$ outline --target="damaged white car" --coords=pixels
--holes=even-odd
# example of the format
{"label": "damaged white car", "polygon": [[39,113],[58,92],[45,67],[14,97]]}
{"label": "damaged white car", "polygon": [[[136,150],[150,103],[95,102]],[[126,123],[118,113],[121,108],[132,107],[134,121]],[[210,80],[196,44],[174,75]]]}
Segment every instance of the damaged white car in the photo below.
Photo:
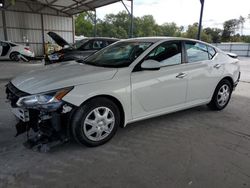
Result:
{"label": "damaged white car", "polygon": [[0,60],[9,60],[16,61],[16,62],[20,60],[29,61],[29,60],[34,58],[35,56],[34,52],[31,50],[29,46],[26,46],[19,44],[8,41],[1,41],[0,39]]}
{"label": "damaged white car", "polygon": [[59,143],[64,143],[72,137],[79,143],[89,146],[97,146],[105,143],[113,137],[119,126],[123,127],[129,123],[169,113],[197,106],[207,104],[211,109],[221,110],[227,106],[232,93],[240,78],[240,70],[237,57],[232,54],[228,54],[209,44],[200,41],[180,38],[138,38],[119,41],[105,48],[84,60],[67,62],[48,66],[40,70],[29,72],[13,79],[6,87],[7,97],[11,103],[13,112],[20,120],[17,126],[17,135],[32,130],[37,134],[30,137],[26,143],[29,147],[45,150]]}

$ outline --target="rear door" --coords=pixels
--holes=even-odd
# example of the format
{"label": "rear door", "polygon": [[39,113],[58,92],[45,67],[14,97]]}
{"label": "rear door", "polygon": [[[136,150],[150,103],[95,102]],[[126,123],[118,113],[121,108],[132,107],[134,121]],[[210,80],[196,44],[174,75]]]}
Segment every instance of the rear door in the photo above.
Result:
{"label": "rear door", "polygon": [[187,102],[202,102],[203,100],[207,100],[211,97],[211,93],[213,92],[216,85],[223,72],[223,69],[219,66],[214,63],[213,58],[216,54],[216,50],[212,53],[211,49],[209,49],[207,45],[202,43],[191,41],[186,41],[185,43],[186,57],[186,66],[188,82],[187,97]]}

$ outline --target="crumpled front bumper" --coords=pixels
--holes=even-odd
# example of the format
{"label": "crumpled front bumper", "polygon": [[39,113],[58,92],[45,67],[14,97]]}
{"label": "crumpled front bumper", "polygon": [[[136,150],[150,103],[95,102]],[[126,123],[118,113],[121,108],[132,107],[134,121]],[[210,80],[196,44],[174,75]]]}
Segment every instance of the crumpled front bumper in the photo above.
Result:
{"label": "crumpled front bumper", "polygon": [[12,111],[17,118],[18,122],[16,125],[16,132],[17,130],[16,136],[21,135],[19,134],[27,133],[27,141],[23,144],[27,147],[41,151],[47,151],[53,146],[64,143],[68,141],[70,136],[69,127],[69,122],[75,107],[71,105],[64,102],[59,108],[54,111],[49,111],[42,109],[35,109],[19,108],[16,104],[19,98],[25,96],[30,95],[16,88],[11,82],[6,85],[6,90],[7,98],[11,105]]}

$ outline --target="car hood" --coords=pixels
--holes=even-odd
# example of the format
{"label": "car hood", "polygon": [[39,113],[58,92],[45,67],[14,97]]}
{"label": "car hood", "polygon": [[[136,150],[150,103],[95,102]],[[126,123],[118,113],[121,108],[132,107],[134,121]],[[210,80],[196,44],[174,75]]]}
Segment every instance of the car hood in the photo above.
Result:
{"label": "car hood", "polygon": [[46,66],[44,68],[26,73],[19,76],[15,78],[11,81],[14,86],[18,88],[18,89],[27,93],[34,94],[54,90],[66,87],[74,86],[78,85],[91,83],[105,80],[112,79],[118,69],[114,68],[107,68],[88,65],[86,64],[78,63],[74,61],[66,62],[63,63]]}
{"label": "car hood", "polygon": [[53,32],[48,32],[47,34],[60,46],[62,47],[67,46],[71,46],[67,41],[57,34]]}

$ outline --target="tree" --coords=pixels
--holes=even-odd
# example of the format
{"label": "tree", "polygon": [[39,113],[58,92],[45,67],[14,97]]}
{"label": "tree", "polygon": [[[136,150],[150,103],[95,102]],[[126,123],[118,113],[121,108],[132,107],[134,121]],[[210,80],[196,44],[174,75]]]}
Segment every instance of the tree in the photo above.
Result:
{"label": "tree", "polygon": [[[161,25],[157,24],[153,16],[151,15],[147,15],[140,17],[134,17],[134,37],[160,36],[171,36],[192,38],[196,39],[198,31],[198,23],[190,24],[184,33],[184,26],[179,26],[173,22],[169,23],[165,23]],[[231,41],[233,42],[240,41],[249,42],[249,36],[245,36],[237,34],[236,33],[241,27],[241,34],[243,29],[246,18],[241,16],[237,19],[233,19],[225,21],[223,25],[223,30],[216,28],[204,28],[201,34],[201,40],[208,42],[218,43],[222,41],[225,42]],[[130,31],[130,17],[125,10],[116,14],[108,14],[102,19],[97,19],[97,36],[109,37],[122,38],[128,38]],[[75,29],[76,35],[93,36],[94,32],[94,16],[93,12],[87,12],[78,14],[75,19]],[[250,13],[248,18],[250,20]]]}
{"label": "tree", "polygon": [[222,41],[227,42],[225,41],[230,41],[230,37],[234,35],[236,31],[239,27],[240,22],[239,21],[238,19],[230,19],[232,20],[225,21],[223,25],[224,30],[223,28],[222,39]]}
{"label": "tree", "polygon": [[216,43],[217,43],[221,42],[221,38],[222,30],[217,28],[213,28],[207,27],[209,28],[204,28],[204,30],[203,30],[206,34],[210,36],[211,40],[211,42]]}
{"label": "tree", "polygon": [[[193,25],[189,25],[187,31],[182,35],[187,38],[191,38],[195,39],[197,38],[198,28],[198,23],[194,23]],[[208,35],[203,31],[202,30],[201,36],[201,40],[208,42],[211,42],[212,41],[210,36]]]}
{"label": "tree", "polygon": [[152,15],[144,15],[143,17],[139,18],[136,19],[135,24],[135,28],[134,35],[138,37],[154,36],[157,35],[157,25]]}
{"label": "tree", "polygon": [[240,26],[241,31],[241,35],[243,35],[243,31],[244,27],[245,19],[244,17],[240,16],[238,21]]}
{"label": "tree", "polygon": [[160,33],[157,35],[170,36],[174,36],[178,37],[181,36],[181,32],[183,31],[183,27],[179,27],[175,24],[177,23],[172,22],[170,23],[164,23],[164,24],[160,26]]}
{"label": "tree", "polygon": [[94,14],[91,12],[84,12],[82,13],[81,13],[76,16],[75,23],[75,31],[76,35],[81,35],[88,36],[88,37],[93,35],[93,26],[94,28],[93,24]]}

